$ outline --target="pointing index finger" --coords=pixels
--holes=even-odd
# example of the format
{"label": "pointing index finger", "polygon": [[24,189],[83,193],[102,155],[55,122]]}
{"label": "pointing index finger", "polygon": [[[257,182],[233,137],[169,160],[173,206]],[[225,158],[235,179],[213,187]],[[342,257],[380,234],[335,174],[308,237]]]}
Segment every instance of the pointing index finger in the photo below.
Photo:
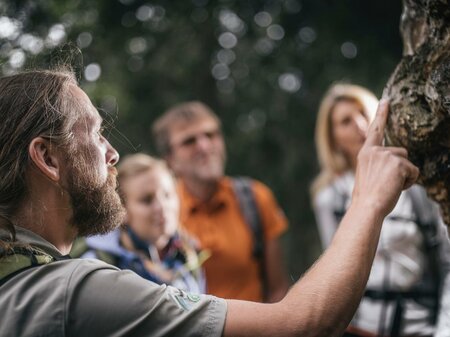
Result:
{"label": "pointing index finger", "polygon": [[384,130],[387,122],[387,118],[389,109],[389,101],[385,99],[382,99],[379,104],[374,121],[372,123],[369,129],[366,140],[365,145],[372,145],[374,146],[381,145],[383,140],[384,134]]}

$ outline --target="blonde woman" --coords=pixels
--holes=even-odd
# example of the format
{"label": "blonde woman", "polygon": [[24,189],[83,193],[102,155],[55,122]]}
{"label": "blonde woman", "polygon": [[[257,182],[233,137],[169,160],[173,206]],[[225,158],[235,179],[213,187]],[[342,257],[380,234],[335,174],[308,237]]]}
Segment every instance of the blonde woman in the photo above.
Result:
{"label": "blonde woman", "polygon": [[89,249],[82,257],[98,258],[115,265],[122,269],[129,269],[147,279],[160,284],[165,283],[193,293],[205,293],[205,279],[201,269],[202,257],[198,254],[194,240],[178,229],[178,221],[180,205],[173,176],[163,161],[156,159],[144,154],[134,154],[124,158],[118,167],[118,178],[121,194],[123,198],[127,213],[126,223],[119,229],[103,236],[97,236],[85,239]]}
{"label": "blonde woman", "polygon": [[[449,254],[449,249],[436,207],[427,198],[423,190],[417,185],[402,194],[394,210],[384,221],[381,237],[364,298],[345,336],[433,336],[438,311],[439,289],[442,283],[440,277],[448,272],[448,265],[444,265],[442,254]],[[330,246],[334,234],[351,200],[351,193],[353,189],[357,155],[365,140],[368,127],[375,113],[378,101],[374,94],[361,86],[339,83],[332,86],[323,98],[318,113],[315,138],[319,162],[321,171],[313,183],[311,190],[314,211],[323,248]],[[439,247],[429,247],[436,238],[440,243]],[[433,234],[425,233],[425,221]]]}

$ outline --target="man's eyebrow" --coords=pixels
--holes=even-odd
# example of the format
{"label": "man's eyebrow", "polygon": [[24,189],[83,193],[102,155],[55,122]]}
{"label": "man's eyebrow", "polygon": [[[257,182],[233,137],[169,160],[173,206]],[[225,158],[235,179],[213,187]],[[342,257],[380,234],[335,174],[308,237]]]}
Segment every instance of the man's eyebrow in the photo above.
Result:
{"label": "man's eyebrow", "polygon": [[104,127],[105,120],[99,115],[97,117],[99,118],[95,118],[95,122],[94,125],[96,128],[100,128]]}

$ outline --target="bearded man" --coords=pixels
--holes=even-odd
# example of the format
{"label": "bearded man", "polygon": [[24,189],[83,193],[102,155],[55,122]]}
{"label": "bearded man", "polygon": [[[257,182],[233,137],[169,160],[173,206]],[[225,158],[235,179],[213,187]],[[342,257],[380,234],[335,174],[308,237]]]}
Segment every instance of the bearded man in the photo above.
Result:
{"label": "bearded man", "polygon": [[122,271],[101,261],[70,259],[67,255],[76,236],[106,232],[122,223],[124,212],[115,189],[115,165],[120,157],[102,134],[102,120],[87,96],[78,86],[72,74],[66,71],[31,71],[0,79],[0,223],[0,311],[2,315],[0,335],[5,336],[287,336],[339,336],[348,324],[362,296],[376,249],[383,218],[392,210],[402,189],[411,185],[417,177],[419,170],[408,161],[405,149],[380,147],[387,116],[387,102],[380,106],[379,113],[360,153],[352,204],[342,222],[329,249],[279,303],[268,304],[222,299],[209,295],[189,294],[169,286],[153,284],[129,271]]}

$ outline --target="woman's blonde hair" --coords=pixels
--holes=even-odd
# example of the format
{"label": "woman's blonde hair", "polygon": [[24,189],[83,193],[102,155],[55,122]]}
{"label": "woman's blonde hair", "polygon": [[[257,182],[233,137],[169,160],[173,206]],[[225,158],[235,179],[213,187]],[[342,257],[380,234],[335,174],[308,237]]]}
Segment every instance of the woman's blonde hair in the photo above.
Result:
{"label": "woman's blonde hair", "polygon": [[330,183],[339,175],[350,169],[350,164],[347,159],[333,144],[334,143],[331,125],[331,115],[335,106],[339,101],[346,100],[354,101],[361,105],[364,115],[368,118],[369,122],[373,121],[378,103],[378,100],[374,94],[367,89],[357,85],[341,83],[337,83],[332,85],[322,99],[318,112],[315,131],[315,141],[317,154],[320,167],[320,172],[311,185],[311,193],[314,198],[316,193]]}
{"label": "woman's blonde hair", "polygon": [[118,171],[118,181],[122,182],[127,179],[138,175],[144,172],[158,168],[165,170],[170,174],[170,171],[163,160],[155,158],[143,153],[137,153],[135,154],[127,155],[122,159],[117,167]]}
{"label": "woman's blonde hair", "polygon": [[163,160],[159,159],[143,153],[138,153],[132,154],[126,156],[122,159],[117,167],[118,172],[119,192],[126,203],[126,196],[124,192],[123,187],[119,187],[127,180],[134,177],[146,172],[156,170],[154,169],[159,169],[163,172],[167,172],[171,176],[175,183],[175,179],[171,171]]}

